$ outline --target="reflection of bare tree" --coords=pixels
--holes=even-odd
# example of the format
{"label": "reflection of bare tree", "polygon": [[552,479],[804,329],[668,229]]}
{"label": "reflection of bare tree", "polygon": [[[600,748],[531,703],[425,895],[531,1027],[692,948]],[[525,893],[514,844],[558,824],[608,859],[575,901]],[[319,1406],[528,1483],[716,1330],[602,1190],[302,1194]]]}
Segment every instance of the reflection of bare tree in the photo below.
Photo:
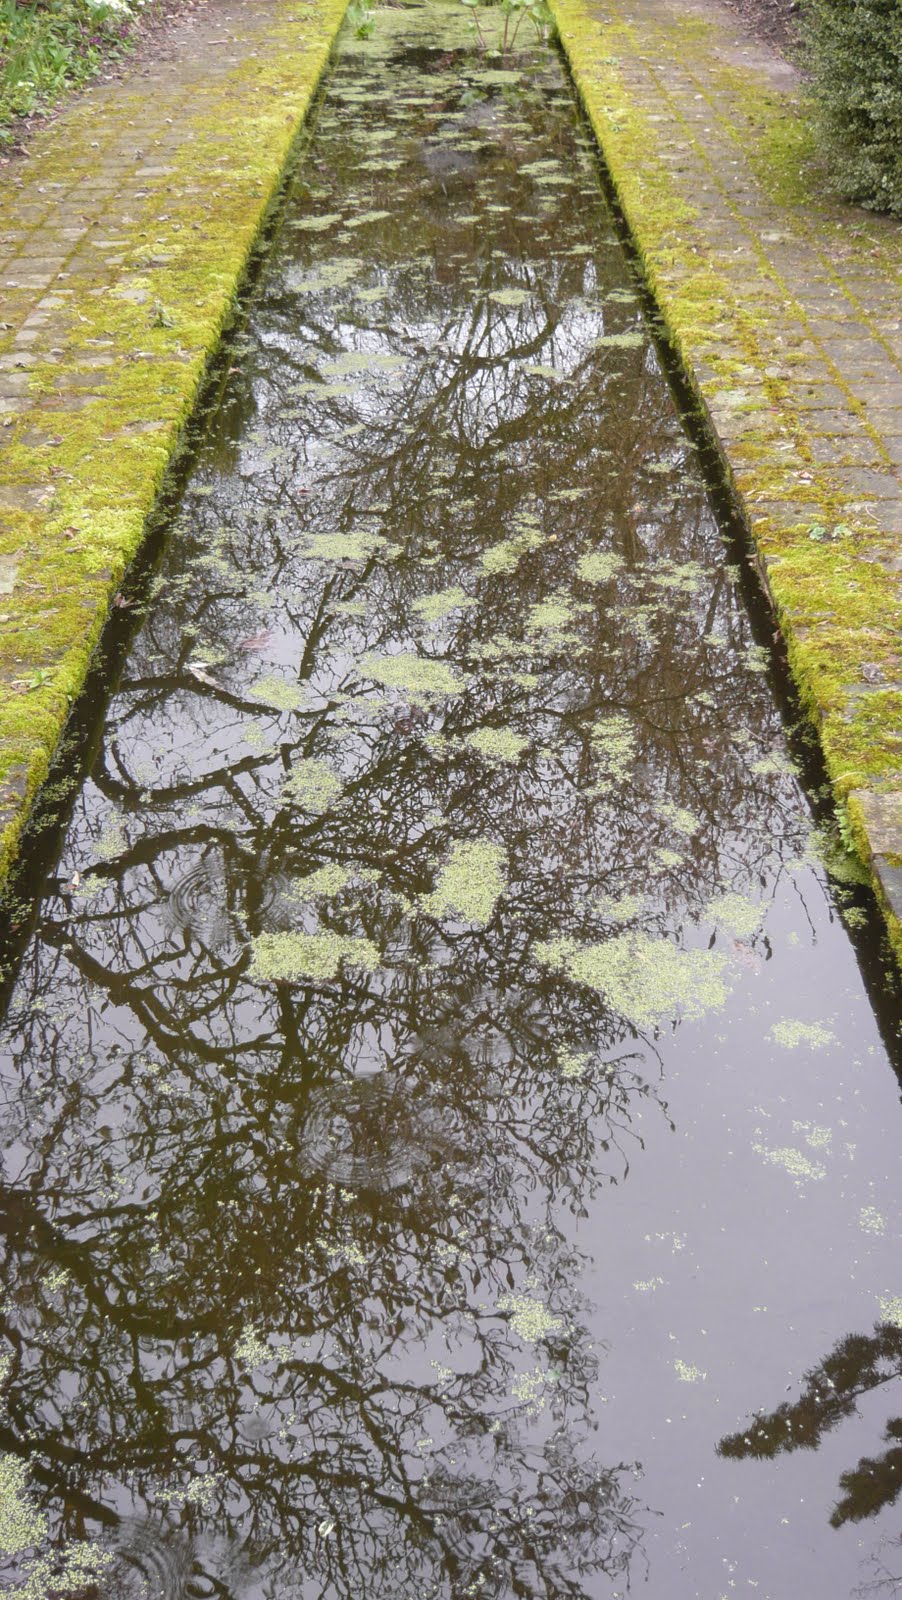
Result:
{"label": "reflection of bare tree", "polygon": [[[210,1594],[585,1597],[601,1574],[625,1584],[641,1533],[626,1465],[595,1460],[591,1395],[596,1364],[568,1231],[597,1186],[626,1176],[640,1104],[658,1102],[654,1049],[596,992],[536,967],[534,945],[557,935],[592,942],[630,926],[684,942],[714,891],[770,884],[801,845],[792,778],[772,759],[779,728],[691,458],[577,156],[556,62],[506,101],[457,57],[424,78],[414,57],[394,59],[389,106],[380,69],[349,62],[322,112],[311,169],[317,191],[281,241],[235,384],[212,426],[65,847],[64,863],[26,956],[7,1025],[0,1211],[6,1291],[0,1322],[11,1355],[0,1446],[28,1454],[67,1532],[108,1523],[139,1570],[150,1546],[173,1596],[201,1574]],[[455,840],[487,839],[503,854],[507,888],[485,919],[439,914],[425,902]],[[380,960],[294,984],[254,976],[251,941],[271,932],[365,940]],[[366,659],[398,652],[456,669],[458,693],[386,691]],[[321,763],[334,787],[323,806],[286,798],[285,781],[303,759]],[[491,760],[477,737],[489,730],[523,741],[511,759]],[[579,560],[599,549],[613,557],[606,576],[579,575]],[[374,214],[362,232],[301,224]],[[382,175],[378,156],[388,118],[398,164]],[[319,868],[343,869],[328,892],[302,888]],[[764,934],[744,954],[767,956]]]}
{"label": "reflection of bare tree", "polygon": [[[816,1367],[805,1374],[801,1394],[795,1402],[783,1402],[774,1412],[758,1414],[746,1429],[723,1439],[718,1446],[719,1454],[740,1459],[772,1457],[800,1449],[816,1449],[825,1435],[855,1414],[859,1401],[867,1394],[896,1383],[902,1375],[902,1328],[889,1324],[878,1325],[873,1335],[851,1335],[838,1343],[830,1354]],[[854,1468],[840,1475],[841,1495],[829,1518],[832,1527],[860,1521],[895,1503],[902,1488],[902,1418],[892,1418],[884,1430],[885,1449],[879,1457],[863,1457]]]}
{"label": "reflection of bare tree", "polygon": [[[769,1459],[801,1449],[816,1450],[826,1435],[856,1415],[860,1402],[868,1395],[887,1388],[893,1394],[902,1375],[902,1328],[892,1323],[877,1324],[872,1335],[853,1334],[840,1341],[821,1362],[804,1374],[799,1398],[781,1403],[774,1411],[757,1413],[746,1428],[719,1441],[719,1455],[736,1459]],[[834,1529],[875,1516],[897,1502],[902,1486],[902,1417],[891,1417],[885,1426],[880,1454],[861,1457],[855,1466],[839,1475],[840,1496],[828,1519]],[[902,1588],[902,1572],[894,1571],[879,1552],[868,1559],[874,1575],[861,1592],[895,1592]],[[883,1540],[884,1552],[902,1540]]]}

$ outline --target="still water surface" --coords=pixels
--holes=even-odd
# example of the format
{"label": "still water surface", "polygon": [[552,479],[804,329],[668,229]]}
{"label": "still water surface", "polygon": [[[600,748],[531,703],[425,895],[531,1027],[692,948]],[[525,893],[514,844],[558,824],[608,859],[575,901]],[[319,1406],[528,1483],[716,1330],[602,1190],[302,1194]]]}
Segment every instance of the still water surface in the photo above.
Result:
{"label": "still water surface", "polygon": [[379,11],[372,40],[346,40],[221,402],[210,422],[25,955],[3,1033],[2,1539],[6,1579],[32,1595],[67,1592],[165,1600],[449,1600],[647,1595],[650,1600],[841,1600],[902,1570],[895,1379],[902,1368],[899,1085],[854,953],[866,900],[825,870],[842,855],[815,825],[789,753],[763,649],[644,321],[560,62],[548,46],[499,61],[472,48],[449,7]]}

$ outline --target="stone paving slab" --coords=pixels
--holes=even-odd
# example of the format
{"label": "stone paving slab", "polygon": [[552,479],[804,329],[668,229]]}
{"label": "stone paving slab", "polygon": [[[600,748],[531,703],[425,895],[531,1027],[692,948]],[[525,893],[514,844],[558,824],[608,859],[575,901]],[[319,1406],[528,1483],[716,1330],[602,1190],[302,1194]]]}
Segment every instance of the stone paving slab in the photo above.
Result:
{"label": "stone paving slab", "polygon": [[708,415],[750,530],[760,573],[775,607],[803,703],[817,724],[834,792],[873,877],[898,955],[902,958],[902,272],[902,226],[827,199],[806,119],[800,79],[784,57],[751,39],[734,13],[715,0],[551,0],[563,45],[653,291],[684,366]]}
{"label": "stone paving slab", "polygon": [[44,777],[122,575],[139,546],[165,470],[180,437],[338,30],[347,0],[209,0],[175,26],[163,51],[119,81],[95,87],[30,143],[31,158],[0,173],[0,879],[9,867],[33,794]]}

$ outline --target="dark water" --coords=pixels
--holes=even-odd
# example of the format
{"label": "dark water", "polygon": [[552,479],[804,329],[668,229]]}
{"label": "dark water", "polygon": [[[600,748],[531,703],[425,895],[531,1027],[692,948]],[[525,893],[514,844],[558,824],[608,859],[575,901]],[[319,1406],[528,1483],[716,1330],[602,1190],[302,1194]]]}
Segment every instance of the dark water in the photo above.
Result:
{"label": "dark water", "polygon": [[3,1040],[1,1544],[15,1593],[270,1600],[653,1596],[839,1600],[902,1569],[897,1376],[902,1368],[898,1085],[849,938],[867,916],[834,841],[813,826],[737,580],[645,326],[558,60],[548,47],[499,62],[467,47],[459,10],[381,10],[371,41],[348,40],[220,408],[212,420],[15,988]]}

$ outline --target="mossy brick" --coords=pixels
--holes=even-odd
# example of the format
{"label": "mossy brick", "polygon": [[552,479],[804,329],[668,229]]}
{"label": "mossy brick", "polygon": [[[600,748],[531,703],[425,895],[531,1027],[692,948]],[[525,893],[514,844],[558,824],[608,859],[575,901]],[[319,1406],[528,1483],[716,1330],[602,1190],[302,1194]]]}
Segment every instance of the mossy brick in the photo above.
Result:
{"label": "mossy brick", "polygon": [[[35,792],[46,774],[73,700],[82,686],[111,600],[142,541],[145,526],[218,342],[341,23],[347,0],[313,0],[300,11],[295,0],[263,0],[241,8],[226,61],[216,43],[216,19],[193,19],[189,48],[175,50],[164,68],[94,89],[31,141],[30,161],[0,175],[0,208],[6,252],[4,318],[15,335],[26,321],[38,334],[25,348],[8,349],[0,373],[0,552],[17,553],[16,586],[3,597],[4,627],[0,640],[0,878],[9,868]],[[34,315],[41,307],[54,314],[43,322]]]}

